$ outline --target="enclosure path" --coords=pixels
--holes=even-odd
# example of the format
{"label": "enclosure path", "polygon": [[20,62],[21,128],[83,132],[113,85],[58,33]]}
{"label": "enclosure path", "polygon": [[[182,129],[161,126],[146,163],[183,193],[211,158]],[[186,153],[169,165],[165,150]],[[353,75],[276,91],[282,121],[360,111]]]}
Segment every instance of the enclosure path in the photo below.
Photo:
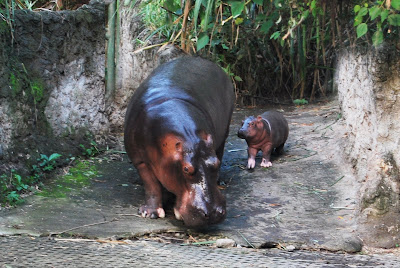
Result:
{"label": "enclosure path", "polygon": [[317,252],[299,251],[289,252],[277,249],[259,250],[244,248],[236,248],[226,249],[203,246],[182,246],[178,244],[168,244],[145,240],[133,241],[129,240],[119,241],[97,242],[92,240],[70,239],[56,239],[10,236],[12,237],[0,237],[0,267],[81,267],[261,267],[265,268],[280,267],[294,267],[298,268],[323,267],[398,267],[398,259],[391,255],[375,255],[371,256],[363,255],[336,254],[324,252]]}
{"label": "enclosure path", "polygon": [[[399,255],[366,256],[350,254],[330,254],[319,251],[324,250],[357,253],[363,250],[363,244],[357,235],[358,185],[350,166],[341,155],[341,138],[345,136],[345,127],[341,121],[338,106],[335,102],[322,105],[291,108],[280,107],[289,123],[289,135],[284,155],[272,157],[273,166],[267,169],[260,167],[261,157],[256,158],[256,168],[251,171],[246,169],[247,157],[245,141],[237,137],[237,132],[245,116],[260,114],[267,109],[238,109],[234,111],[220,174],[220,187],[227,200],[227,217],[223,223],[200,230],[191,230],[175,219],[172,208],[166,208],[166,217],[162,219],[141,218],[136,213],[144,201],[143,185],[135,169],[123,153],[123,146],[85,162],[81,172],[92,176],[86,179],[82,176],[57,177],[47,181],[40,192],[27,198],[25,204],[11,209],[0,208],[0,265],[4,267],[22,267],[97,266],[121,267],[125,266],[142,267],[168,266],[179,267],[270,267],[374,267],[391,265]],[[207,246],[179,246],[186,241],[215,241],[220,238],[230,238],[243,248],[218,249]],[[174,238],[163,239],[161,243],[143,240],[155,236],[164,237],[166,233]],[[106,241],[102,243],[85,240],[58,240],[62,238],[87,238]],[[297,249],[292,252],[277,249]],[[73,172],[69,169],[59,173]],[[170,244],[171,240],[180,244]],[[114,240],[127,242],[110,242]]]}

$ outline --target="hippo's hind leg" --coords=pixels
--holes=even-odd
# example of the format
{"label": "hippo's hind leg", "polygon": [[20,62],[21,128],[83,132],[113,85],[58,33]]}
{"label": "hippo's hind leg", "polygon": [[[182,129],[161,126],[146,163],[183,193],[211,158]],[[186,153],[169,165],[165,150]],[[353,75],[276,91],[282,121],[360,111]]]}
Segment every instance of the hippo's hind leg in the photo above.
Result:
{"label": "hippo's hind leg", "polygon": [[222,164],[223,153],[224,155],[224,149],[225,143],[222,144],[222,145],[217,148],[216,153],[216,154],[218,158],[221,162]]}
{"label": "hippo's hind leg", "polygon": [[280,155],[284,153],[284,144],[286,143],[284,143],[279,146],[275,148],[275,154]]}
{"label": "hippo's hind leg", "polygon": [[260,166],[266,168],[271,167],[272,165],[272,163],[270,159],[273,148],[271,143],[267,143],[262,149],[263,157],[262,156],[262,161]]}
{"label": "hippo's hind leg", "polygon": [[140,176],[144,183],[145,193],[145,204],[139,208],[139,213],[142,217],[159,218],[157,217],[164,218],[166,213],[162,207],[162,187],[160,183],[157,179],[152,171],[147,165],[147,164],[142,162],[136,166]]}

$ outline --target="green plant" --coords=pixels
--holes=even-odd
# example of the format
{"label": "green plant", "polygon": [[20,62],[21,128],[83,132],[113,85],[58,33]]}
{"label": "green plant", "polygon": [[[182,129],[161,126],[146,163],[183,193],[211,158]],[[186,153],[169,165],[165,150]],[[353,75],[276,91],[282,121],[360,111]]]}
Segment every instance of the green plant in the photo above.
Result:
{"label": "green plant", "polygon": [[296,105],[303,105],[308,104],[308,101],[305,99],[297,99],[293,100],[293,103]]}
{"label": "green plant", "polygon": [[358,4],[354,6],[354,10],[355,16],[354,21],[354,25],[356,28],[357,38],[361,38],[362,36],[366,35],[369,30],[373,33],[372,38],[373,45],[376,46],[382,43],[384,39],[385,34],[389,35],[394,33],[392,32],[398,29],[394,28],[400,26],[400,0],[395,0],[387,1],[382,0],[371,3],[371,1],[363,1],[362,5]]}
{"label": "green plant", "polygon": [[7,202],[12,205],[17,204],[22,202],[22,198],[21,198],[20,194],[15,191],[11,191],[11,192],[7,194],[6,199]]}
{"label": "green plant", "polygon": [[31,94],[32,94],[34,101],[35,106],[43,97],[44,86],[43,85],[40,81],[36,80],[32,80],[34,81],[30,81]]}
{"label": "green plant", "polygon": [[28,0],[24,0],[24,3],[22,4],[20,4],[20,8],[23,9],[33,10],[35,5],[37,1],[37,0],[33,2]]}
{"label": "green plant", "polygon": [[27,190],[29,186],[30,185],[25,184],[22,180],[22,177],[21,176],[17,174],[13,174],[14,180],[14,184],[17,191]]}
{"label": "green plant", "polygon": [[17,97],[15,96],[20,92],[21,88],[21,83],[20,81],[14,73],[12,72],[10,75],[10,84],[12,91],[12,92],[13,97]]}
{"label": "green plant", "polygon": [[56,165],[56,161],[59,157],[63,156],[57,153],[54,153],[49,156],[43,155],[45,154],[40,154],[40,158],[37,159],[39,166],[43,171],[50,171],[54,169]]}
{"label": "green plant", "polygon": [[83,152],[82,151],[82,155],[86,156],[87,157],[92,157],[100,153],[99,149],[97,148],[97,144],[96,142],[92,140],[90,143],[90,147],[88,148],[87,148],[82,144],[79,145]]}
{"label": "green plant", "polygon": [[40,158],[37,158],[37,164],[32,165],[32,170],[30,176],[22,176],[12,169],[9,174],[2,174],[0,177],[0,204],[5,204],[14,205],[24,201],[23,200],[20,195],[29,191],[30,191],[31,186],[40,183],[45,176],[45,174],[55,169],[56,167],[56,160],[62,156],[58,153],[54,153],[49,156],[44,154],[40,154]]}
{"label": "green plant", "polygon": [[0,0],[0,20],[5,22],[10,33],[11,37],[12,41],[14,37],[13,32],[14,10],[18,7],[17,6],[14,0]]}
{"label": "green plant", "polygon": [[26,191],[29,187],[20,175],[15,172],[15,170],[11,170],[9,175],[5,174],[1,175],[0,178],[0,203],[7,203],[11,205],[17,204],[21,202],[22,202],[21,194]]}
{"label": "green plant", "polygon": [[150,0],[143,3],[143,19],[152,33],[142,42],[145,47],[149,38],[156,34],[164,37],[165,42],[146,47],[150,48],[167,43],[178,45],[188,53],[202,55],[215,61],[224,58],[220,65],[226,69],[229,67],[229,73],[242,79],[234,81],[239,100],[247,96],[251,98],[260,97],[264,99],[285,96],[291,99],[307,99],[312,102],[316,97],[325,97],[328,92],[333,91],[332,78],[335,54],[338,48],[345,46],[352,46],[359,42],[369,41],[367,31],[371,31],[373,44],[377,45],[387,38],[398,37],[400,0],[383,1],[359,0],[351,1],[327,0],[305,0],[301,1],[283,0],[185,0],[181,2],[177,0]]}

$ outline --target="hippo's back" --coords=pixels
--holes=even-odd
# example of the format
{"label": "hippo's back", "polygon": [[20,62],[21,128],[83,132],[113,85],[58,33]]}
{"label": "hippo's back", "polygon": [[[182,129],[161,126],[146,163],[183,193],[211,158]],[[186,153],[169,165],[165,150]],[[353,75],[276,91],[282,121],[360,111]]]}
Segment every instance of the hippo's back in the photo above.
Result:
{"label": "hippo's back", "polygon": [[261,114],[262,118],[266,120],[271,128],[271,130],[274,134],[273,135],[274,143],[278,145],[285,142],[288,136],[289,130],[288,123],[286,119],[283,115],[282,113],[275,111],[268,111]]}
{"label": "hippo's back", "polygon": [[[154,107],[163,103],[168,100],[172,101],[176,100],[181,102],[185,102],[187,106],[192,106],[202,114],[202,118],[195,118],[194,121],[206,120],[211,126],[211,131],[217,144],[221,144],[225,139],[234,105],[234,91],[230,79],[220,67],[210,61],[197,57],[184,57],[168,62],[156,68],[134,93],[128,106],[125,121],[125,139],[129,138],[132,142],[132,136],[135,128],[140,127],[150,108]],[[176,118],[186,115],[176,114]]]}

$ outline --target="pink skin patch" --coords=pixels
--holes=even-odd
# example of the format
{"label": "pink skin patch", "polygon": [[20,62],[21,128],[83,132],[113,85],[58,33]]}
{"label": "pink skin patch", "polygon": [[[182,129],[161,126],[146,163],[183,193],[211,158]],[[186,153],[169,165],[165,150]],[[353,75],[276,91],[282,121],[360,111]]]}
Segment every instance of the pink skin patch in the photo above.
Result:
{"label": "pink skin patch", "polygon": [[[157,211],[156,209],[159,218],[163,218],[165,217],[165,213],[164,209],[160,207],[161,208],[157,208]],[[149,217],[150,216],[146,210],[142,212],[141,215],[141,216],[145,218],[145,217]]]}
{"label": "pink skin patch", "polygon": [[158,215],[160,218],[164,218],[165,216],[165,212],[163,208],[158,208],[157,211]]}
{"label": "pink skin patch", "polygon": [[183,220],[183,218],[179,212],[178,209],[174,208],[175,219],[176,218],[178,220]]}
{"label": "pink skin patch", "polygon": [[255,159],[249,158],[248,161],[247,169],[253,169],[255,166]]}
{"label": "pink skin patch", "polygon": [[267,168],[272,166],[272,164],[269,160],[267,163],[267,160],[263,158],[261,163],[261,167],[263,167]]}

